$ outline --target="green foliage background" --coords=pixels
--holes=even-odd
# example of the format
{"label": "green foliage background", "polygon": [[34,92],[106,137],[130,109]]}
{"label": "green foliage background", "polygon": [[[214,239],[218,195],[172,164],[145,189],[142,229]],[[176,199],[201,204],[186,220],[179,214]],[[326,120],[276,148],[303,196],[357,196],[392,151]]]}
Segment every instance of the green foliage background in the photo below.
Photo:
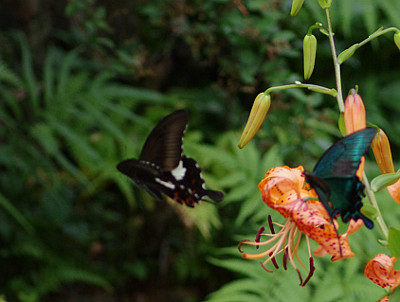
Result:
{"label": "green foliage background", "polygon": [[[1,4],[0,18],[0,292],[10,301],[261,301],[374,301],[383,293],[361,275],[366,261],[380,251],[375,231],[362,230],[351,237],[355,258],[332,264],[327,258],[316,259],[316,272],[308,287],[299,287],[296,272],[289,270],[268,274],[255,262],[241,260],[236,245],[241,239],[253,237],[260,225],[265,224],[268,210],[260,200],[257,184],[269,167],[285,164],[312,167],[325,148],[338,136],[336,103],[334,99],[298,90],[274,94],[269,114],[254,142],[241,151],[235,146],[255,96],[270,86],[291,83],[302,78],[302,39],[309,25],[325,19],[316,1],[305,1],[305,6],[296,18],[289,17],[291,1],[263,0],[242,1],[216,0],[199,1],[155,0],[116,1],[76,0],[67,1],[33,0],[22,2],[7,0]],[[204,203],[192,210],[171,203],[155,201],[116,171],[115,165],[123,159],[137,156],[146,137],[156,122],[171,111],[182,108],[189,111],[191,119],[184,143],[184,152],[199,161],[209,188],[224,190],[227,198],[216,206]],[[381,126],[390,136],[397,169],[400,141],[398,117],[400,113],[399,53],[391,37],[384,37],[357,52],[342,68],[344,92],[358,84],[367,109],[368,120]],[[372,1],[334,0],[332,15],[339,51],[365,38],[380,26],[400,26],[400,4],[390,0]],[[316,69],[310,81],[333,87],[333,72],[327,39],[319,34]],[[385,218],[395,226],[400,217],[391,209],[397,205],[382,191],[378,196]],[[368,175],[378,175],[377,168],[372,159],[367,165]]]}

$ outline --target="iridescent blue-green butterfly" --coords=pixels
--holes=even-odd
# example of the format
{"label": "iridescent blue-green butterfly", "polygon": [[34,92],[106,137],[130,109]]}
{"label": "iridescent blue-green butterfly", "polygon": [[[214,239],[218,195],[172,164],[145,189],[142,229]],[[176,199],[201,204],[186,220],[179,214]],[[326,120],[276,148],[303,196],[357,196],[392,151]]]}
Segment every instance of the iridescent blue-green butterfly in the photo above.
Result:
{"label": "iridescent blue-green butterfly", "polygon": [[355,132],[339,140],[324,153],[314,168],[312,173],[305,172],[306,180],[316,192],[320,200],[332,219],[340,215],[344,223],[348,222],[351,218],[355,220],[362,219],[366,227],[370,229],[373,228],[373,222],[360,212],[362,205],[362,197],[364,197],[364,186],[356,175],[358,169],[362,158],[368,150],[376,132],[376,128],[368,128]]}

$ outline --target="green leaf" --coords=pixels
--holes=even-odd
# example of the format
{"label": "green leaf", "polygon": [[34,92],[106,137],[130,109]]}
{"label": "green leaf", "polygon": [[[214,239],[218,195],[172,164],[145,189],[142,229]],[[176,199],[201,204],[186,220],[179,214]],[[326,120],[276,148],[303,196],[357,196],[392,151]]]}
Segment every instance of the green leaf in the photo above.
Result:
{"label": "green leaf", "polygon": [[394,291],[389,297],[389,301],[394,302],[400,301],[400,291],[398,286]]}
{"label": "green leaf", "polygon": [[399,258],[400,256],[400,229],[392,228],[390,228],[389,231],[389,237],[388,241],[389,245],[389,248],[394,257]]}
{"label": "green leaf", "polygon": [[355,44],[353,45],[342,52],[338,55],[338,63],[341,64],[352,56],[358,48],[359,46],[359,44]]}
{"label": "green leaf", "polygon": [[39,109],[39,86],[36,79],[34,72],[32,57],[26,37],[22,34],[19,33],[17,36],[20,46],[22,54],[23,77],[25,81],[28,93],[30,98],[31,106],[32,113],[37,113]]}
{"label": "green leaf", "polygon": [[383,174],[376,177],[371,181],[371,187],[374,192],[377,192],[386,187],[390,185],[395,183],[400,177],[400,169],[398,172],[392,173]]}
{"label": "green leaf", "polygon": [[378,215],[377,210],[375,207],[369,204],[364,204],[362,208],[361,209],[361,213],[368,217],[369,218],[373,220],[376,219],[377,215]]}
{"label": "green leaf", "polygon": [[25,217],[7,198],[0,194],[0,207],[1,207],[7,211],[28,233],[32,233],[34,232],[34,228],[33,227],[30,223]]}

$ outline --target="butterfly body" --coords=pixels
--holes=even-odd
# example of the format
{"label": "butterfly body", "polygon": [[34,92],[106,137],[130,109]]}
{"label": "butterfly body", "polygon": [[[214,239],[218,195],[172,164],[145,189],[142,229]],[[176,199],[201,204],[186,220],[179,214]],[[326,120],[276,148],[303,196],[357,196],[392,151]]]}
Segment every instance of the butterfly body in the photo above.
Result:
{"label": "butterfly body", "polygon": [[217,201],[222,200],[223,196],[223,192],[206,189],[204,180],[202,179],[201,170],[194,159],[182,155],[182,140],[188,121],[188,116],[185,111],[180,110],[172,113],[162,119],[152,131],[148,137],[145,143],[138,159],[128,159],[118,164],[117,169],[121,172],[129,177],[140,187],[144,189],[150,194],[157,199],[162,199],[162,193],[182,204],[192,207],[206,196]]}
{"label": "butterfly body", "polygon": [[364,197],[364,186],[356,175],[356,173],[360,165],[361,159],[367,151],[376,132],[375,128],[367,128],[351,134],[343,138],[330,147],[323,155],[314,168],[312,173],[305,172],[306,179],[315,190],[320,200],[328,212],[331,218],[336,217],[339,213],[342,218],[343,222],[347,222],[352,218],[355,220],[362,219],[368,228],[373,228],[373,222],[362,214],[360,210],[362,206],[362,197]]}

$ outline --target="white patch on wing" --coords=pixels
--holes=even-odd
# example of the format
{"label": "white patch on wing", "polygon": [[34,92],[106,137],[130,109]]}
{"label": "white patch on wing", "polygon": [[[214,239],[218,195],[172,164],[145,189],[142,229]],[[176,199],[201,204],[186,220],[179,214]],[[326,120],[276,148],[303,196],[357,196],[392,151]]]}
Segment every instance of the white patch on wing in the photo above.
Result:
{"label": "white patch on wing", "polygon": [[183,167],[183,161],[181,160],[176,168],[171,171],[171,173],[176,180],[179,181],[183,179],[186,173],[186,171],[187,169]]}
{"label": "white patch on wing", "polygon": [[173,190],[175,189],[175,185],[170,182],[166,182],[156,177],[155,179],[156,181],[164,186],[169,188]]}

